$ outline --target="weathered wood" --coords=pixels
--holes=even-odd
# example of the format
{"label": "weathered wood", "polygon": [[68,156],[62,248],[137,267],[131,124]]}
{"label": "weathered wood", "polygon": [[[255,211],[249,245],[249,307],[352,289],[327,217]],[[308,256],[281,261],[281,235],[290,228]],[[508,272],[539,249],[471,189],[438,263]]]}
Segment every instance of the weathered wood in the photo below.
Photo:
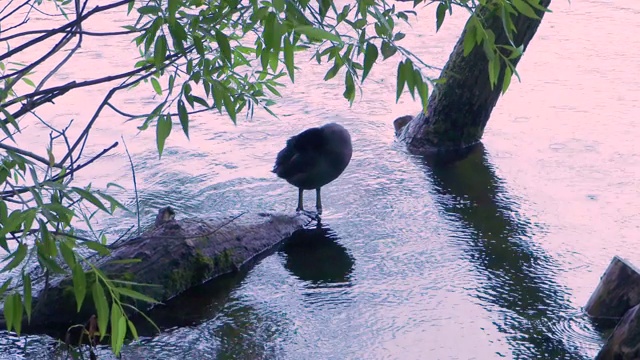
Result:
{"label": "weathered wood", "polygon": [[635,360],[640,359],[640,305],[636,305],[625,313],[623,317],[617,325],[605,344],[596,357],[595,360]]}
{"label": "weathered wood", "polygon": [[634,266],[617,256],[615,256],[602,276],[598,285],[585,306],[585,310],[588,315],[601,324],[609,319],[619,319],[631,308],[640,303],[640,272]]}
{"label": "weathered wood", "polygon": [[[456,150],[472,145],[480,141],[491,113],[500,96],[504,74],[504,65],[498,77],[498,84],[491,89],[488,71],[488,59],[481,45],[476,46],[466,57],[464,53],[464,41],[466,30],[464,30],[440,76],[447,82],[437,84],[429,99],[427,114],[422,112],[405,125],[403,121],[398,121],[394,124],[400,140],[405,142],[409,151],[422,154],[426,153]],[[535,11],[541,19],[533,19],[520,14],[513,17],[513,23],[516,29],[513,40],[516,46],[522,45],[525,50],[536,32],[544,14],[540,11]],[[485,27],[495,33],[495,45],[509,45],[509,40],[503,28],[502,14],[480,5],[476,10],[485,22]],[[544,7],[548,7],[551,0],[541,0],[539,4]],[[515,66],[521,57],[512,60]]]}
{"label": "weathered wood", "polygon": [[[174,220],[173,216],[159,217],[156,221],[157,226],[147,231],[140,236],[126,241],[114,248],[109,256],[97,261],[97,267],[110,277],[140,283],[153,284],[158,286],[133,286],[136,290],[161,302],[166,301],[192,287],[250,265],[252,260],[277,245],[295,231],[310,223],[311,218],[304,214],[290,215],[255,213],[248,213],[238,217],[226,217],[214,220],[194,219]],[[69,277],[52,283],[46,291],[42,290],[34,302],[34,308],[30,323],[23,321],[23,329],[27,332],[46,332],[50,329],[55,330],[79,323],[85,323],[95,311],[90,288],[95,278],[87,274],[88,292],[79,313],[71,286],[72,282]],[[139,262],[121,263],[113,260],[139,259]],[[148,304],[137,302],[142,310],[149,310]]]}

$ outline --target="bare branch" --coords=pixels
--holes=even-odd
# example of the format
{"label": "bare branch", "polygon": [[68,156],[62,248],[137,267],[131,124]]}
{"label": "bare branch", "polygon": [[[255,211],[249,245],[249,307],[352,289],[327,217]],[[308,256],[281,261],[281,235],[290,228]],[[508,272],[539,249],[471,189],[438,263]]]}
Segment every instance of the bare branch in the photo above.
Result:
{"label": "bare branch", "polygon": [[[27,5],[28,5],[31,0],[26,0],[26,1],[7,14],[1,18],[0,17],[0,22],[4,21],[5,19],[9,17],[16,12],[21,8]],[[10,0],[2,10],[0,13],[4,12],[13,1],[14,0]],[[5,28],[3,31],[7,31]]]}
{"label": "bare branch", "polygon": [[[99,153],[86,162],[75,167],[63,173],[59,173],[55,176],[45,181],[55,182],[67,177],[89,165],[112,149],[119,145],[117,141],[109,147],[104,149]],[[36,186],[30,186],[26,187],[16,188],[10,191],[4,191],[0,192],[0,199],[4,200],[11,197],[18,196],[23,193],[29,192],[29,191]],[[38,186],[42,186],[42,184],[38,184]],[[64,160],[61,162],[64,163]]]}
{"label": "bare branch", "polygon": [[[25,150],[1,143],[0,144],[0,149],[3,149],[9,151],[14,152],[23,156],[31,158],[40,162],[47,166],[51,166],[49,160],[34,153]],[[52,167],[58,168],[62,168],[62,165],[58,163],[54,163]]]}
{"label": "bare branch", "polygon": [[[9,51],[4,54],[0,55],[0,61],[9,58],[22,51],[51,37],[58,34],[63,33],[67,30],[74,28],[78,20],[74,20],[68,23],[50,31]],[[109,10],[118,7],[126,5],[131,1],[129,0],[120,0],[120,1],[104,6],[97,6],[93,9],[81,17],[79,21],[83,21],[95,14]]]}

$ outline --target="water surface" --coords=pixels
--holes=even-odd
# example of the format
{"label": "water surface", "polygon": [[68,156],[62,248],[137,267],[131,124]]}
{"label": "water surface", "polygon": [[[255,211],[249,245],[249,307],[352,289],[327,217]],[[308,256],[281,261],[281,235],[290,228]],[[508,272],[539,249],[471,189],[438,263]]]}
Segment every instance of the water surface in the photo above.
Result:
{"label": "water surface", "polygon": [[[640,253],[634,245],[639,227],[640,157],[634,105],[640,100],[640,84],[634,75],[640,70],[639,40],[629,35],[640,31],[639,4],[588,0],[574,3],[555,2],[519,66],[522,83],[515,81],[494,110],[482,144],[465,159],[444,166],[408,154],[394,140],[391,123],[395,117],[420,110],[407,94],[395,105],[395,62],[379,63],[351,109],[342,97],[342,79],[321,82],[326,67],[308,63],[296,77],[296,84],[286,87],[276,109],[279,120],[261,112],[235,126],[228,119],[213,112],[193,119],[190,142],[175,127],[161,161],[156,154],[153,130],[141,133],[110,111],[105,111],[96,125],[87,153],[94,154],[124,136],[135,163],[144,219],[148,222],[160,206],[173,205],[180,216],[199,216],[242,211],[294,211],[298,192],[268,171],[286,138],[308,127],[336,120],[352,131],[354,158],[342,177],[323,189],[324,228],[298,233],[290,245],[264,260],[248,272],[193,291],[169,304],[174,313],[158,320],[169,326],[158,336],[125,346],[122,358],[279,359],[592,359],[603,342],[581,311],[612,256],[620,255],[640,264]],[[430,7],[419,12],[420,23],[407,30],[409,47],[436,66],[443,66],[461,30],[465,14],[447,20],[438,35]],[[104,46],[99,39],[86,39],[78,60],[101,65],[90,72],[72,64],[55,81],[61,82],[127,68],[136,54],[127,38]],[[103,186],[112,180],[126,187],[119,197],[133,206],[131,173],[122,145],[77,179]],[[41,111],[57,124],[86,122],[109,88],[78,92]],[[20,339],[5,334],[0,337],[0,358],[44,358],[52,340],[38,335]],[[116,100],[125,110],[141,113],[157,104],[150,87],[120,94]],[[122,213],[99,221],[114,237],[136,222],[134,216]],[[47,131],[34,120],[30,141],[36,149],[48,141]],[[117,9],[103,18],[103,28],[128,22]],[[309,191],[306,207],[313,206],[314,196]]]}

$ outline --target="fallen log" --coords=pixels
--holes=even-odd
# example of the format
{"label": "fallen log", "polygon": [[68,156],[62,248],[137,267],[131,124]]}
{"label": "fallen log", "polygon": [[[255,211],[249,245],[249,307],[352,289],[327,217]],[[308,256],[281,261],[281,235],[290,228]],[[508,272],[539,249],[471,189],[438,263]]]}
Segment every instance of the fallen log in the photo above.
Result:
{"label": "fallen log", "polygon": [[[155,226],[134,238],[124,241],[111,249],[111,254],[96,261],[96,267],[110,278],[145,284],[152,284],[156,286],[132,286],[133,289],[160,302],[164,302],[193,287],[226,274],[238,271],[252,265],[252,260],[273,248],[295,231],[308,225],[312,220],[308,215],[302,214],[291,215],[258,213],[245,213],[241,216],[212,219],[174,219],[174,214],[170,208],[164,208],[159,212]],[[72,325],[85,323],[91,316],[97,313],[89,290],[79,312],[72,288],[72,279],[68,277],[51,283],[34,297],[31,321],[23,319],[22,332],[33,333],[56,333]],[[127,298],[141,310],[149,310],[152,305]],[[87,288],[91,289],[91,284],[94,279],[89,271],[87,275]],[[136,263],[123,261],[130,259],[138,259]],[[6,326],[4,319],[0,319],[0,326]]]}

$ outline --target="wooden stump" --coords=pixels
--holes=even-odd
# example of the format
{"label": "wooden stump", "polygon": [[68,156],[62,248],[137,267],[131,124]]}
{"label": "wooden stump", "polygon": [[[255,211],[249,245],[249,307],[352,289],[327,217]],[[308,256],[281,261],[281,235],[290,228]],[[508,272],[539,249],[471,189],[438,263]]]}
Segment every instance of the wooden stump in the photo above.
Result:
{"label": "wooden stump", "polygon": [[616,327],[604,346],[595,358],[597,360],[635,360],[640,359],[640,305],[636,305],[631,309],[627,311]]}
{"label": "wooden stump", "polygon": [[630,309],[640,303],[640,271],[632,265],[616,255],[612,260],[602,277],[597,287],[585,306],[585,310],[588,315],[592,317],[595,322],[601,324],[614,320],[613,325]]}

